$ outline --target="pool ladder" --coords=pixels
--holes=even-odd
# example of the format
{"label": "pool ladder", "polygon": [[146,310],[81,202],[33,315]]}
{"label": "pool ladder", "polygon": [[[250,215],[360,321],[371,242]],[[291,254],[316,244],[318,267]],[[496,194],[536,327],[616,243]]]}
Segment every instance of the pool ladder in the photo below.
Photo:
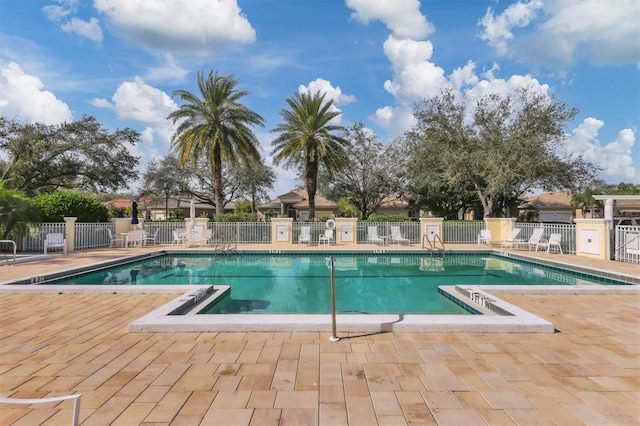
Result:
{"label": "pool ladder", "polygon": [[220,253],[225,254],[236,254],[238,253],[237,249],[237,245],[231,241],[227,241],[223,238],[221,238],[216,241],[216,244],[214,250],[214,254]]}
{"label": "pool ladder", "polygon": [[[433,253],[437,253],[441,252],[443,257],[445,253],[445,248],[444,244],[440,238],[438,234],[434,234],[433,239],[433,243],[428,237],[428,235],[424,234],[422,244],[422,249],[427,249],[433,256]],[[439,247],[438,244],[436,244],[439,243]]]}
{"label": "pool ladder", "polygon": [[[14,240],[0,240],[0,243],[11,243],[13,246],[13,265],[17,264],[16,263],[16,260],[17,246]],[[9,259],[7,259],[7,263],[9,263]]]}

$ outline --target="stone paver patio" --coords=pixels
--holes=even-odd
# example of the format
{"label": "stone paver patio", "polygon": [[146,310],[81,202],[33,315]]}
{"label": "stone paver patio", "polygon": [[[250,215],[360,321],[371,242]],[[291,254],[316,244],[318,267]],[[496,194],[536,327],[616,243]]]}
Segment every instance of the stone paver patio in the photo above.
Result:
{"label": "stone paver patio", "polygon": [[[341,342],[329,343],[330,333],[127,333],[128,323],[174,298],[174,294],[0,294],[0,397],[37,398],[82,392],[81,422],[86,425],[210,425],[374,425],[431,424],[454,425],[554,425],[640,425],[640,295],[501,295],[504,299],[554,323],[555,334],[499,334],[415,333],[341,334]],[[55,404],[26,406],[0,405],[0,425],[69,424],[72,414],[72,401]],[[101,255],[96,252],[68,256],[44,262],[0,267],[0,281],[90,262]],[[105,251],[104,257],[122,256],[122,251]]]}

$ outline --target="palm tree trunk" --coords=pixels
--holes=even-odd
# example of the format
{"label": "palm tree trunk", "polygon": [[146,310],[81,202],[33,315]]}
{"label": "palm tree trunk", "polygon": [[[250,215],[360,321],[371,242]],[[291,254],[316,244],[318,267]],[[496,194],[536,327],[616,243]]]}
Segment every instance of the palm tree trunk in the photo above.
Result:
{"label": "palm tree trunk", "polygon": [[306,173],[306,183],[307,191],[309,199],[309,220],[315,219],[315,198],[317,186],[317,175],[318,165],[317,161],[311,160],[307,162]]}
{"label": "palm tree trunk", "polygon": [[213,149],[213,165],[214,189],[214,195],[216,206],[216,215],[220,215],[224,213],[224,199],[222,179],[222,164],[221,151],[220,147],[217,143]]}

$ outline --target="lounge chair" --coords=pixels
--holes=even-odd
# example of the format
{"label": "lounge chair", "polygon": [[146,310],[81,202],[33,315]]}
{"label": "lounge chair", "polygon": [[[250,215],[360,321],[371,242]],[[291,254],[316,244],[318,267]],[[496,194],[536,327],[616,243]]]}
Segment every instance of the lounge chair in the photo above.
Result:
{"label": "lounge chair", "polygon": [[487,229],[482,229],[478,235],[477,242],[479,245],[482,244],[490,245],[491,244],[492,238],[491,231]]}
{"label": "lounge chair", "polygon": [[391,226],[390,228],[391,236],[390,234],[390,239],[391,243],[397,242],[399,244],[406,243],[407,245],[411,244],[409,239],[402,236],[400,226]]}
{"label": "lounge chair", "polygon": [[191,231],[187,233],[187,238],[188,242],[192,245],[201,244],[206,244],[211,237],[206,237],[204,231],[204,227],[201,225],[196,225],[192,227]]}
{"label": "lounge chair", "polygon": [[147,234],[146,238],[146,242],[147,244],[152,242],[155,246],[157,244],[157,240],[160,229],[159,227],[153,234]]}
{"label": "lounge chair", "polygon": [[302,226],[298,238],[298,243],[300,244],[304,243],[309,244],[311,243],[311,237],[310,226]]}
{"label": "lounge chair", "polygon": [[123,243],[124,239],[122,238],[116,238],[114,235],[112,230],[108,228],[107,229],[108,234],[110,241],[109,249],[110,248],[115,247],[116,243],[118,243],[118,245],[122,247],[124,245]]}
{"label": "lounge chair", "polygon": [[544,233],[544,228],[535,228],[532,233],[528,241],[521,244],[526,247],[530,250],[533,248],[536,248],[538,244],[542,238]]}
{"label": "lounge chair", "polygon": [[183,228],[180,228],[172,230],[173,240],[172,239],[172,244],[178,244],[180,245],[185,243],[186,239],[186,230]]}
{"label": "lounge chair", "polygon": [[367,241],[373,244],[378,244],[382,245],[386,244],[386,240],[385,238],[378,235],[378,233],[377,226],[368,226],[367,229]]}
{"label": "lounge chair", "polygon": [[538,248],[546,248],[546,252],[549,253],[552,246],[557,248],[561,255],[563,254],[561,245],[561,241],[562,235],[558,233],[552,233],[548,239],[541,238],[536,245],[536,251],[538,251]]}
{"label": "lounge chair", "polygon": [[334,240],[334,229],[332,228],[326,228],[323,234],[320,235],[318,240],[318,244],[322,244],[323,242],[329,245],[333,244]]}
{"label": "lounge chair", "polygon": [[44,253],[47,254],[48,250],[52,248],[60,248],[65,255],[67,253],[66,244],[66,239],[63,233],[48,233],[45,238],[44,245]]}
{"label": "lounge chair", "polygon": [[503,241],[502,242],[502,247],[512,247],[517,246],[523,242],[522,240],[518,239],[517,238],[521,231],[521,228],[513,228],[512,233]]}

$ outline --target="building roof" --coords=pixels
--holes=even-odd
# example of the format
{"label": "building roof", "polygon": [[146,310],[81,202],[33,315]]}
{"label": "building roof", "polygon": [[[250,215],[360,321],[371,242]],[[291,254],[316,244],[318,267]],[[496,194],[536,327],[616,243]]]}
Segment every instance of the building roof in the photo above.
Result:
{"label": "building roof", "polygon": [[532,207],[539,208],[552,208],[575,209],[576,207],[571,204],[571,195],[567,192],[556,192],[552,193],[544,193],[522,197],[524,203],[519,207],[524,209]]}
{"label": "building roof", "polygon": [[[290,204],[297,209],[308,209],[309,205],[307,191],[302,189],[298,189],[279,196],[275,199],[259,205],[259,209],[279,209],[281,204]],[[334,209],[338,208],[338,204],[319,195],[315,195],[315,205],[316,209]]]}
{"label": "building roof", "polygon": [[127,207],[131,207],[133,202],[133,199],[121,198],[115,198],[117,199],[110,200],[103,203],[105,207],[109,205],[109,204],[113,204],[115,207],[120,208]]}

